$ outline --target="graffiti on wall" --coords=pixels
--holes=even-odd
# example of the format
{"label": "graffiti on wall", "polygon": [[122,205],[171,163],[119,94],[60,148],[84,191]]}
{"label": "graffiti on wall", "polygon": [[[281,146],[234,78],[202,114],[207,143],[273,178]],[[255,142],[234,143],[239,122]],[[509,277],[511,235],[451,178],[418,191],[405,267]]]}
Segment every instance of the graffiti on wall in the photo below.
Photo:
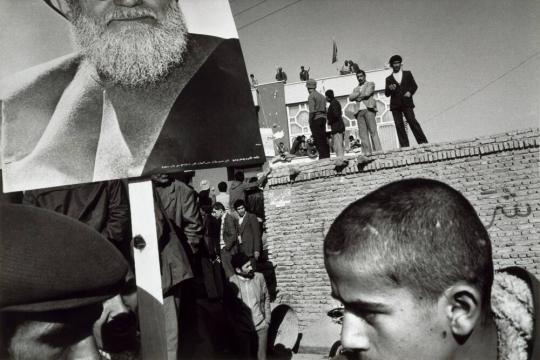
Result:
{"label": "graffiti on wall", "polygon": [[[504,204],[500,204],[496,205],[492,211],[489,223],[485,226],[487,230],[492,227],[500,216],[502,216],[510,219],[518,217],[528,217],[532,212],[532,206],[528,203],[521,203],[517,201],[516,197],[516,193],[512,191],[506,187],[502,187],[502,194],[503,192],[502,198],[505,202]],[[481,192],[481,195],[488,195],[493,194],[498,192],[493,189],[488,189]]]}

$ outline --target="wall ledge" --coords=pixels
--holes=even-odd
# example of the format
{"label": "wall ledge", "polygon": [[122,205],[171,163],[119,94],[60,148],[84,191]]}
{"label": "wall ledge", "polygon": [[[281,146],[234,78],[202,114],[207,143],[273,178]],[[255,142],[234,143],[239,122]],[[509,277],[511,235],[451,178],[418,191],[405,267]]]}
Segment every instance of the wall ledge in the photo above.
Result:
{"label": "wall ledge", "polygon": [[363,172],[374,172],[384,169],[404,167],[417,164],[441,162],[460,158],[481,156],[495,153],[540,147],[540,128],[531,128],[477,138],[450,142],[422,144],[418,146],[377,153],[369,157],[359,156],[346,156],[349,163],[341,172],[336,171],[334,161],[327,159],[298,164],[288,164],[274,168],[269,177],[268,184],[270,188],[298,182],[303,182],[323,178],[342,176]]}

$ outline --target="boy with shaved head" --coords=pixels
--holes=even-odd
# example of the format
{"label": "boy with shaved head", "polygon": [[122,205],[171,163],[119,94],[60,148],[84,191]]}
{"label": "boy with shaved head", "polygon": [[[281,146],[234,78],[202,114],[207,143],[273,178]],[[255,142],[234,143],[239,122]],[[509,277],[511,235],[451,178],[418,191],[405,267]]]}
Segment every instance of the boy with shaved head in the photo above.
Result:
{"label": "boy with shaved head", "polygon": [[347,358],[368,359],[476,359],[539,359],[540,355],[537,327],[540,322],[535,307],[539,306],[538,293],[540,286],[536,278],[521,268],[505,269],[494,276],[490,240],[486,230],[472,206],[459,192],[440,182],[426,179],[408,179],[388,184],[348,206],[333,223],[324,241],[325,265],[331,281],[332,295],[345,305],[341,340]]}

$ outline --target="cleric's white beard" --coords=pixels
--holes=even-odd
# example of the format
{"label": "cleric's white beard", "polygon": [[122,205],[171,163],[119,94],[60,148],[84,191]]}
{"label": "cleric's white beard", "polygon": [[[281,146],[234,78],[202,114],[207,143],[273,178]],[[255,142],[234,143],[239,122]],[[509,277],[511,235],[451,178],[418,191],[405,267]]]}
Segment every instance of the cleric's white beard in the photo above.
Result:
{"label": "cleric's white beard", "polygon": [[[98,22],[82,13],[73,20],[73,37],[79,49],[90,62],[95,66],[98,73],[103,79],[117,85],[129,88],[151,87],[162,81],[173,67],[182,64],[184,52],[186,47],[186,37],[187,31],[181,10],[171,6],[165,18],[159,23],[155,25],[134,21],[132,23],[123,25],[120,30],[109,31],[106,26],[106,20]],[[142,9],[128,9],[117,15],[135,16],[148,14],[150,10]]]}

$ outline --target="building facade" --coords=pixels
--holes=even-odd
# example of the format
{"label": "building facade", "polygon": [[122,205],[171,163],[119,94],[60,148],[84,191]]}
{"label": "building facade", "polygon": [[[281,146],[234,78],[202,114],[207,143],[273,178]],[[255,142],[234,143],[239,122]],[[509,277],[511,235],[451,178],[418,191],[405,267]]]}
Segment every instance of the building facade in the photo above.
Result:
{"label": "building facade", "polygon": [[[288,134],[289,147],[298,135],[304,135],[309,138],[311,134],[309,127],[309,115],[307,102],[308,94],[304,81],[284,84],[284,99],[287,117]],[[371,81],[375,83],[375,98],[377,105],[377,110],[376,118],[379,136],[381,140],[382,146],[385,151],[397,149],[399,145],[391,111],[389,107],[389,99],[384,95],[385,79],[392,71],[388,69],[381,69],[366,72],[367,81]],[[353,105],[348,99],[349,95],[358,84],[355,74],[348,75],[339,75],[317,79],[317,90],[323,94],[327,89],[332,89],[337,99],[341,104],[344,111],[343,117],[346,128],[346,142],[349,134],[358,139],[358,127],[357,120],[353,117],[348,117],[346,109]],[[253,95],[256,106],[260,102],[257,95],[257,89],[252,89]],[[262,84],[259,86],[263,87],[271,84]],[[329,126],[326,130],[330,131]]]}

